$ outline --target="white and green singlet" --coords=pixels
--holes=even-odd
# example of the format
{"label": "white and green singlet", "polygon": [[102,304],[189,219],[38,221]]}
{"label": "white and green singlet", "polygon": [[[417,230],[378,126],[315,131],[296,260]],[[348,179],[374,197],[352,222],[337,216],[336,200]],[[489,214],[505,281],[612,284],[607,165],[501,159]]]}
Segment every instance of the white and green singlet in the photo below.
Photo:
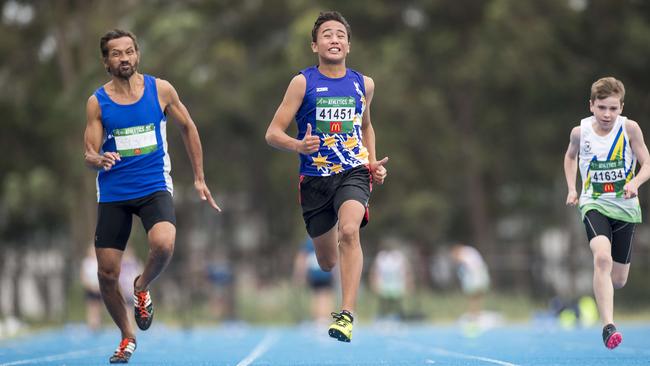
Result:
{"label": "white and green singlet", "polygon": [[610,132],[604,136],[598,135],[594,130],[595,118],[591,116],[582,120],[580,124],[581,130],[579,157],[579,165],[582,181],[582,190],[579,200],[579,208],[583,217],[590,210],[596,210],[610,218],[626,222],[635,223],[641,223],[641,210],[637,196],[629,199],[624,198],[623,186],[635,176],[637,158],[631,148],[626,130],[627,117],[619,116]]}

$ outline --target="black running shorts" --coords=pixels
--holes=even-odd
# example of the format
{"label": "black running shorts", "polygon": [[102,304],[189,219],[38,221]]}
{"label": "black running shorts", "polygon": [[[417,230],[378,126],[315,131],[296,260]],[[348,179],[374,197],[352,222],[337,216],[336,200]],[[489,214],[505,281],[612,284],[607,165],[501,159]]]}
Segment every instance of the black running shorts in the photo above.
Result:
{"label": "black running shorts", "polygon": [[124,250],[131,231],[133,214],[139,216],[147,233],[157,222],[167,221],[176,226],[175,213],[172,198],[170,192],[166,191],[158,191],[144,197],[122,201],[99,203],[98,208],[98,215],[95,236],[95,246],[99,248],[112,248],[120,250]]}
{"label": "black running shorts", "polygon": [[368,203],[371,190],[371,175],[368,168],[362,165],[334,175],[325,177],[315,176],[300,176],[300,200],[307,231],[310,237],[315,238],[329,231],[338,222],[338,210],[345,201],[352,200],[358,201],[367,209],[360,227],[365,226],[369,219]]}
{"label": "black running shorts", "polygon": [[622,221],[610,218],[595,210],[590,210],[586,213],[583,221],[587,232],[589,242],[595,237],[599,235],[605,236],[609,239],[612,246],[611,253],[613,260],[618,263],[625,264],[630,263],[631,259],[631,255],[632,241],[635,229],[635,224]]}

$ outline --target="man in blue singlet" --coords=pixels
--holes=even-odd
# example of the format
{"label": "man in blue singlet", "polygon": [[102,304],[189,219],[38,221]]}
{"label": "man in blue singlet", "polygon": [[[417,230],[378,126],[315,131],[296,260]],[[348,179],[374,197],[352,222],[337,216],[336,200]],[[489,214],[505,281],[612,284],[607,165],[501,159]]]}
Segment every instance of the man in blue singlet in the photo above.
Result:
{"label": "man in blue singlet", "polygon": [[[368,204],[372,182],[382,185],[387,173],[384,166],[388,158],[377,161],[375,151],[375,136],[370,117],[370,106],[374,91],[374,83],[372,79],[346,67],[345,61],[350,49],[350,25],[339,12],[322,12],[317,19],[312,30],[312,51],[318,55],[318,65],[303,70],[291,80],[283,100],[277,110],[267,130],[266,141],[272,146],[282,150],[300,153],[300,201],[308,234],[313,240],[319,264],[323,270],[330,271],[340,258],[342,297],[341,312],[333,313],[334,321],[329,329],[329,336],[345,342],[351,341],[353,316],[363,263],[363,255],[358,231],[368,222]],[[285,131],[295,117],[298,127],[297,138],[290,137]]]}
{"label": "man in blue singlet", "polygon": [[172,199],[173,188],[170,173],[171,169],[166,138],[167,115],[171,116],[180,128],[193,169],[195,187],[201,199],[208,202],[215,210],[221,211],[213,199],[204,179],[202,148],[197,128],[172,85],[167,81],[137,72],[140,55],[136,38],[132,33],[116,29],[105,34],[99,42],[105,68],[112,79],[96,91],[87,101],[87,124],[84,137],[86,165],[97,170],[98,218],[95,236],[95,243],[101,294],[109,313],[121,331],[122,340],[110,360],[111,363],[127,363],[136,347],[135,333],[128,319],[124,299],[119,290],[120,263],[131,229],[133,213],[139,216],[147,233],[150,250],[143,273],[134,279],[134,294],[135,320],[140,329],[147,330],[153,321],[154,310],[149,290],[150,285],[166,267],[172,256],[176,234],[174,209]]}
{"label": "man in blue singlet", "polygon": [[[624,105],[625,89],[622,82],[612,77],[604,77],[592,84],[589,105],[592,115],[584,119],[570,132],[570,142],[564,158],[564,168],[568,191],[566,205],[578,206],[585,226],[594,264],[593,287],[598,309],[603,325],[602,335],[605,346],[611,350],[622,342],[622,335],[616,328],[614,322],[614,289],[620,289],[626,284],[630,268],[632,241],[636,224],[641,222],[641,209],[637,195],[639,187],[650,178],[650,154],[644,140],[643,133],[638,123],[621,115]],[[579,169],[582,182],[582,193],[576,191],[576,173]],[[637,160],[641,167],[637,174],[636,169]]]}

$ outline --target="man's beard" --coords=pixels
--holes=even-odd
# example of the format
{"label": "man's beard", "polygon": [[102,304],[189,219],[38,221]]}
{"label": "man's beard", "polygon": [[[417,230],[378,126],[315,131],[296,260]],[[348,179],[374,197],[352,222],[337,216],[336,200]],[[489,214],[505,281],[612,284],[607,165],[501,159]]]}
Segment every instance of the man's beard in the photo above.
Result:
{"label": "man's beard", "polygon": [[[137,64],[137,60],[133,65],[129,63],[125,63],[121,64],[116,68],[115,69],[111,68],[110,71],[113,76],[127,80],[136,72],[138,63]],[[130,66],[127,70],[123,70],[121,66]]]}

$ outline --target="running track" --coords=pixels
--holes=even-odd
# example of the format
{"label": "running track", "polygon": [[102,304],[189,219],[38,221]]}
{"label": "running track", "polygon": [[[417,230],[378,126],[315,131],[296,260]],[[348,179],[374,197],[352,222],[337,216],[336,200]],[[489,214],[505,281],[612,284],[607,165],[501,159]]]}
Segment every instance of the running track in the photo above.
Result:
{"label": "running track", "polygon": [[[543,329],[530,325],[507,326],[490,330],[472,338],[467,338],[454,326],[420,326],[397,324],[378,326],[360,324],[356,327],[352,343],[342,343],[329,338],[325,329],[308,326],[284,327],[256,327],[237,325],[187,330],[169,328],[156,323],[149,331],[138,333],[138,347],[129,365],[185,365],[189,366],[210,365],[246,366],[251,365],[445,365],[498,365],[502,366],[521,365],[650,365],[650,325],[620,324],[619,329],[624,335],[623,344],[613,351],[603,348],[599,328],[567,330],[548,328]],[[109,365],[107,360],[119,341],[118,333],[114,330],[92,333],[77,325],[21,337],[17,339],[0,341],[0,366],[29,365]]]}

